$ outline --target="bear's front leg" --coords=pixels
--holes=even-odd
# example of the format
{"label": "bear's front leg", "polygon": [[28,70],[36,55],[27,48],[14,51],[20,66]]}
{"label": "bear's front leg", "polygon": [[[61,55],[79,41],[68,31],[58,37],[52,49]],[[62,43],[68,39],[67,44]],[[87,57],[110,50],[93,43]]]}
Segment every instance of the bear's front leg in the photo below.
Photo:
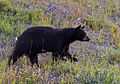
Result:
{"label": "bear's front leg", "polygon": [[52,60],[55,61],[62,60],[63,61],[67,61],[63,58],[63,54],[62,51],[59,58],[59,53],[52,53]]}
{"label": "bear's front leg", "polygon": [[58,60],[58,53],[54,53],[54,51],[52,54],[52,58],[53,62]]}
{"label": "bear's front leg", "polygon": [[77,58],[73,57],[72,56],[68,51],[69,51],[69,45],[66,45],[63,50],[64,54],[63,56],[67,56],[67,58],[71,60],[72,63],[72,61],[77,62],[78,61]]}
{"label": "bear's front leg", "polygon": [[39,67],[38,61],[38,57],[37,54],[31,53],[29,57],[30,57],[31,66],[32,68],[35,63],[36,63],[37,67]]}
{"label": "bear's front leg", "polygon": [[68,52],[67,51],[66,55],[68,58],[69,59],[72,61],[70,62],[75,61],[73,62],[78,62],[78,59],[74,57],[72,57],[72,55]]}

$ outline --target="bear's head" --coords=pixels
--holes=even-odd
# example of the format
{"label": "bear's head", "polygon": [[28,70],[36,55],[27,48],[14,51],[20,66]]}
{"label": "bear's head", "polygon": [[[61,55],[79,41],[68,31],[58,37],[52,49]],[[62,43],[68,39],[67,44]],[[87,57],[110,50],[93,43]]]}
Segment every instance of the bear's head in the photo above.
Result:
{"label": "bear's head", "polygon": [[90,39],[89,38],[83,29],[85,26],[83,26],[79,25],[79,26],[75,28],[75,36],[76,40],[83,41],[89,41]]}

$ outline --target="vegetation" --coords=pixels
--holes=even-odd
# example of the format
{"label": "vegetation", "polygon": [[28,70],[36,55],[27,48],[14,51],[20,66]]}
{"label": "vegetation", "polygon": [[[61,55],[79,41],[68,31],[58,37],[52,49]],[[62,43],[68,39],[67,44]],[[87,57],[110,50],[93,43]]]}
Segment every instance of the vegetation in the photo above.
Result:
{"label": "vegetation", "polygon": [[[77,84],[75,83],[82,84],[119,84],[120,82],[120,23],[119,25],[120,19],[120,11],[119,7],[120,1],[118,0],[0,0],[0,84],[6,84],[4,83],[13,84],[15,83],[18,84],[24,83],[29,84],[37,84],[35,83],[44,84],[48,84],[46,83],[55,84]],[[91,39],[91,41],[87,43],[77,42],[71,44],[70,54],[71,52],[73,56],[76,56],[79,60],[79,62],[73,63],[72,64],[69,60],[66,62],[57,62],[53,64],[52,61],[51,57],[51,53],[43,54],[42,53],[39,57],[39,61],[40,67],[38,68],[37,69],[35,65],[34,68],[30,68],[30,63],[26,57],[21,58],[15,65],[13,65],[9,68],[7,67],[7,63],[9,56],[10,52],[11,53],[17,38],[25,29],[34,26],[49,26],[61,28],[68,27],[73,27],[80,24],[82,24],[86,26],[85,30],[88,34]]]}

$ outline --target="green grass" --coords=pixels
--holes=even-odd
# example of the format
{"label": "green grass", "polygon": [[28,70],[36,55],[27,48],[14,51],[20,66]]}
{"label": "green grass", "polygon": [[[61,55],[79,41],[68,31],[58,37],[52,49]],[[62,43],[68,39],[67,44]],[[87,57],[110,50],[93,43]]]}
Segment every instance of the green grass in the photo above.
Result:
{"label": "green grass", "polygon": [[[19,84],[23,83],[30,84],[37,84],[35,83],[44,84],[48,84],[46,83],[55,84],[78,84],[119,84],[120,82],[120,32],[119,25],[116,25],[120,22],[120,18],[116,16],[119,14],[119,0],[105,0],[105,3],[100,0],[69,0],[71,1],[65,0],[60,0],[62,1],[54,0],[50,0],[51,4],[48,1],[40,0],[41,2],[40,4],[39,0],[25,0],[27,1],[21,0],[0,0],[0,84],[10,83],[11,84],[15,84],[13,83]],[[64,62],[57,62],[54,64],[52,64],[52,59],[50,58],[51,54],[45,56],[49,56],[44,60],[39,60],[40,67],[38,68],[37,69],[35,65],[34,68],[30,68],[30,63],[28,59],[26,57],[20,58],[20,60],[9,68],[7,66],[8,57],[9,55],[12,51],[12,45],[14,45],[16,40],[15,39],[27,28],[34,26],[47,26],[58,27],[62,28],[67,27],[79,25],[80,24],[84,24],[88,26],[88,30],[87,32],[91,39],[91,41],[87,43],[81,43],[83,42],[78,43],[76,42],[71,45],[72,51],[72,56],[76,55],[78,57],[79,61],[80,62],[72,63],[70,61]],[[50,11],[48,6],[50,5],[52,9],[53,8],[55,7],[56,9]],[[48,14],[44,12],[49,11],[51,12]],[[80,19],[79,18],[83,20],[83,22],[78,20]],[[63,14],[64,18],[61,18]],[[57,15],[54,15],[54,11],[55,13]],[[103,48],[101,47],[105,47],[105,49]],[[40,55],[43,56],[45,55]]]}
{"label": "green grass", "polygon": [[[2,71],[1,75],[4,75],[1,78],[1,82],[3,82],[8,83],[6,82],[13,83],[46,83],[50,82],[59,83],[71,83],[94,84],[113,84],[119,84],[120,80],[119,79],[119,73],[120,75],[119,68],[118,67],[110,64],[106,60],[96,59],[92,57],[89,57],[85,59],[79,59],[81,60],[77,63],[72,63],[68,61],[69,62],[63,62],[56,64],[52,65],[52,61],[50,61],[42,63],[41,68],[29,68],[31,67],[27,65],[23,65],[20,67],[14,66],[14,71],[13,68],[7,69],[6,73],[5,71],[5,68],[0,71]],[[5,67],[6,63],[2,64],[1,63],[1,67]]]}

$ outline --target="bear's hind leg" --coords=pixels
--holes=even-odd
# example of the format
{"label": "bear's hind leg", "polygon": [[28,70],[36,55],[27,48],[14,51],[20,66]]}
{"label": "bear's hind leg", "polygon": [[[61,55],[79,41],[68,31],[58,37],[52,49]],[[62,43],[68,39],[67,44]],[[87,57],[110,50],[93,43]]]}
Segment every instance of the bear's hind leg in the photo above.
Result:
{"label": "bear's hind leg", "polygon": [[39,66],[38,62],[38,58],[37,54],[35,54],[31,53],[29,57],[30,57],[31,66],[32,68],[35,62],[38,68]]}
{"label": "bear's hind leg", "polygon": [[10,66],[11,61],[13,58],[12,54],[8,60],[8,66]]}
{"label": "bear's hind leg", "polygon": [[23,56],[24,53],[22,52],[18,52],[14,54],[13,55],[13,64],[22,56]]}
{"label": "bear's hind leg", "polygon": [[36,63],[37,67],[39,67],[38,61],[38,57],[36,53],[34,63]]}
{"label": "bear's hind leg", "polygon": [[10,57],[8,61],[8,65],[9,67],[12,59],[13,61],[12,65],[13,64],[25,53],[21,52],[18,52],[16,49]]}

